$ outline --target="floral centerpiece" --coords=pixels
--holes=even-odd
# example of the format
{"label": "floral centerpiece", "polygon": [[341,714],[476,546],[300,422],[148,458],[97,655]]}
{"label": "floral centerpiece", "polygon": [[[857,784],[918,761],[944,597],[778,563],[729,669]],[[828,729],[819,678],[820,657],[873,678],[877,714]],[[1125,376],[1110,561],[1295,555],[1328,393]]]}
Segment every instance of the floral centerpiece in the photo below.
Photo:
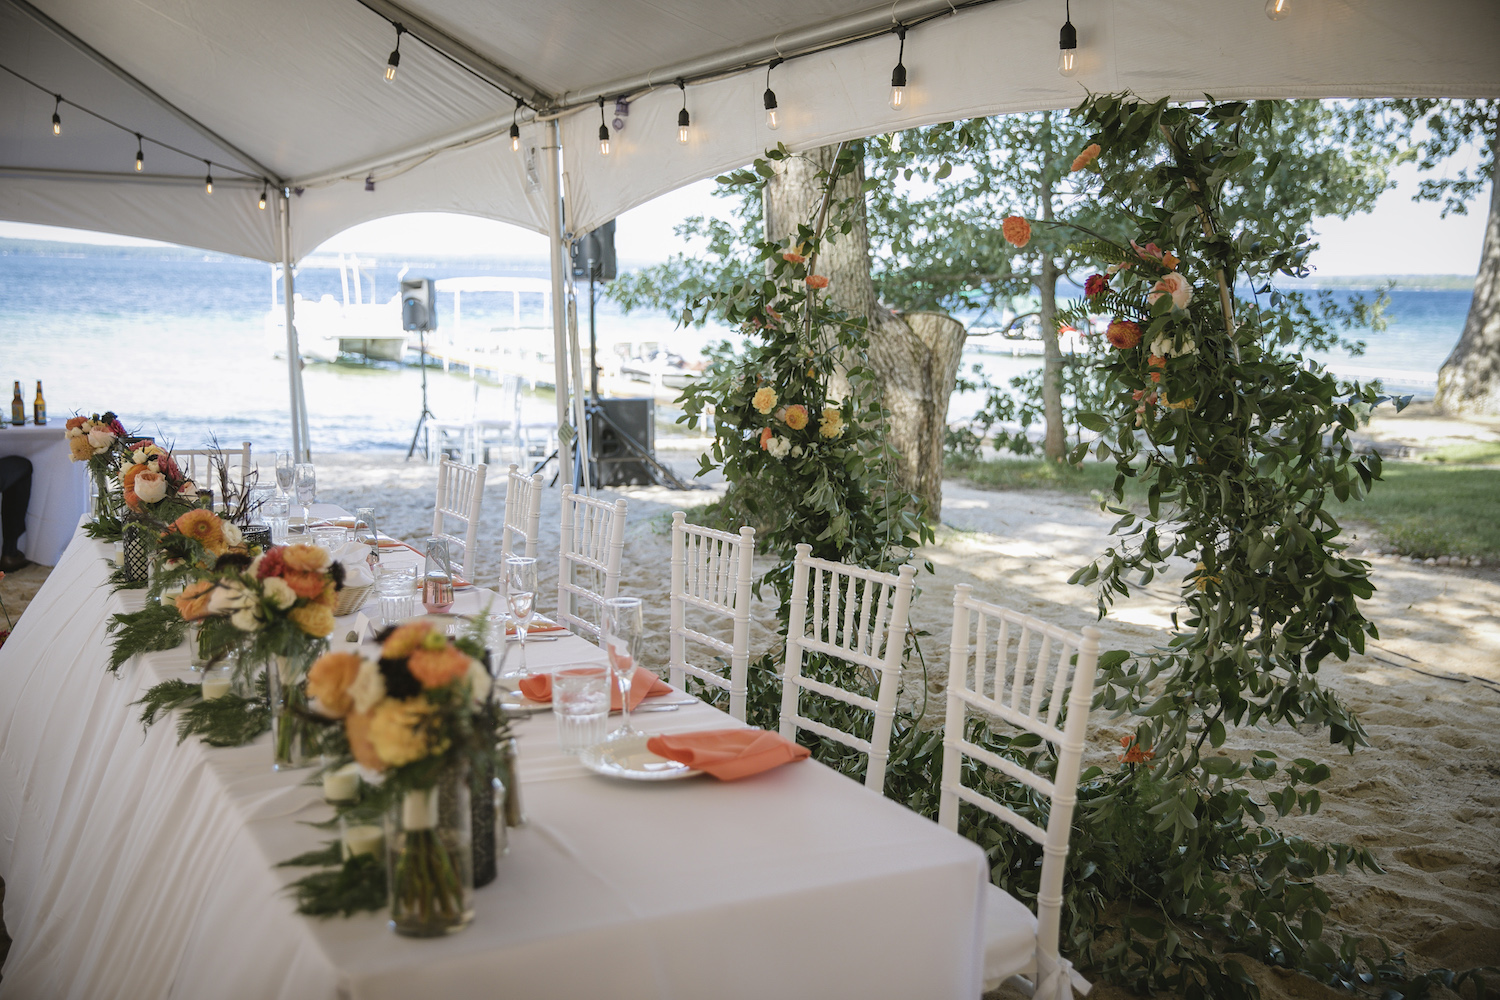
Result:
{"label": "floral centerpiece", "polygon": [[114,509],[113,495],[108,480],[119,472],[121,461],[121,451],[126,432],[114,412],[106,413],[73,417],[66,421],[65,439],[73,461],[87,461],[97,495],[97,505],[92,514],[96,518],[102,515],[113,515]]}
{"label": "floral centerpiece", "polygon": [[136,515],[151,516],[163,520],[196,504],[196,485],[183,474],[171,454],[148,438],[129,443],[127,455],[130,463],[120,474],[124,502]]}
{"label": "floral centerpiece", "polygon": [[[317,755],[319,722],[309,713],[305,685],[308,665],[327,647],[327,636],[334,630],[334,609],[344,576],[343,567],[318,545],[300,543],[272,548],[250,559],[247,554],[227,552],[217,558],[214,571],[187,587],[176,600],[179,613],[187,621],[217,620],[213,639],[223,645],[224,624],[243,635],[235,685],[243,692],[249,690],[259,669],[266,669],[270,697],[275,767],[304,767]],[[228,533],[233,526],[221,521],[222,530]]]}
{"label": "floral centerpiece", "polygon": [[392,929],[406,936],[436,936],[461,930],[472,917],[472,853],[469,772],[471,766],[493,762],[498,737],[494,713],[489,710],[490,676],[477,657],[483,652],[471,639],[452,640],[428,624],[418,622],[385,631],[377,661],[349,652],[331,652],[320,657],[309,672],[307,690],[316,712],[342,721],[351,752],[363,769],[378,781],[365,805],[385,808],[389,895]]}

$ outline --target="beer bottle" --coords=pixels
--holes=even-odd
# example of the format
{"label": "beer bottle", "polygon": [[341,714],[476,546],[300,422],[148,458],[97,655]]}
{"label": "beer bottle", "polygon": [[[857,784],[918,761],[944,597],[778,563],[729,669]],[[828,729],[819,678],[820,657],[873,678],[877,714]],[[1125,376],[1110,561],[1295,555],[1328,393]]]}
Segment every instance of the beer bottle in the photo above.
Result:
{"label": "beer bottle", "polygon": [[33,415],[34,423],[39,426],[47,424],[47,410],[42,388],[42,382],[38,379],[36,395],[34,402]]}
{"label": "beer bottle", "polygon": [[14,393],[11,408],[11,423],[18,426],[25,424],[25,405],[22,397],[19,379],[14,382]]}

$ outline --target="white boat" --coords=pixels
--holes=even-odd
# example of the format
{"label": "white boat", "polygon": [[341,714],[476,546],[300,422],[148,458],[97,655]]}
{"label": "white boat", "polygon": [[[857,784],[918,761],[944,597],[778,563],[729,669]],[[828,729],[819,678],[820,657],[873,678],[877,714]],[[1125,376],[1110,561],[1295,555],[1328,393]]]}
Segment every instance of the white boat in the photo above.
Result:
{"label": "white boat", "polygon": [[[342,301],[326,293],[316,301],[305,300],[298,292],[293,295],[294,318],[301,356],[305,359],[332,362],[347,354],[376,360],[401,361],[405,356],[409,335],[402,330],[399,295],[383,303],[375,302],[374,261],[340,254],[335,257],[309,257],[296,266],[296,271],[312,268],[340,269]],[[285,300],[277,291],[282,285],[281,265],[271,265],[271,307],[265,318],[265,335],[274,356],[284,357],[286,353]],[[365,296],[365,280],[369,280],[369,297]]]}

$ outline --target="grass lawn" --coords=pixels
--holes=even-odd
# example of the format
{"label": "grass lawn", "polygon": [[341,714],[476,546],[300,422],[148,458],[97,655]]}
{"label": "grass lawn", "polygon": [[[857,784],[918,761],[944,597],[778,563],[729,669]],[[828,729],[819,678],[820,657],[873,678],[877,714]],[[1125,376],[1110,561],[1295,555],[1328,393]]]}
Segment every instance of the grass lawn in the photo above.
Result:
{"label": "grass lawn", "polygon": [[[1373,527],[1388,550],[1423,558],[1445,555],[1485,558],[1486,562],[1500,561],[1500,468],[1452,468],[1426,463],[1385,462],[1384,477],[1364,500],[1333,504],[1333,513],[1342,521],[1356,521]],[[1111,489],[1114,478],[1113,466],[1090,462],[1079,469],[1053,465],[1040,460],[1004,459],[979,461],[949,460],[944,475],[986,490],[1058,489],[1083,494]]]}

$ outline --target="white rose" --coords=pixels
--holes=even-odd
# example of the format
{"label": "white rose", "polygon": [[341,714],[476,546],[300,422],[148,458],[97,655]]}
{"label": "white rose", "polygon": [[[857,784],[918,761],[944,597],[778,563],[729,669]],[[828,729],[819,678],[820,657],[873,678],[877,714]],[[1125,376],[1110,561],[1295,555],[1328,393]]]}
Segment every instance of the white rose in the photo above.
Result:
{"label": "white rose", "polygon": [[1180,349],[1174,346],[1174,340],[1172,336],[1167,334],[1161,334],[1151,342],[1149,349],[1151,354],[1162,357],[1189,356],[1198,353],[1196,343],[1190,338],[1186,340]]}
{"label": "white rose", "polygon": [[163,500],[166,496],[167,488],[166,478],[156,471],[143,471],[135,477],[133,485],[134,492],[142,502],[153,503]]}
{"label": "white rose", "polygon": [[231,522],[224,521],[222,525],[222,532],[226,543],[232,547],[241,545],[243,541],[243,534],[240,528]]}
{"label": "white rose", "polygon": [[182,497],[195,497],[197,489],[195,483],[191,480],[187,480],[177,493]]}
{"label": "white rose", "polygon": [[470,685],[471,697],[475,705],[482,704],[488,697],[491,686],[491,677],[481,662],[471,658],[467,678]]}
{"label": "white rose", "polygon": [[803,447],[800,445],[793,445],[790,451],[791,457],[800,457],[804,451]]}
{"label": "white rose", "polygon": [[95,450],[100,451],[107,449],[115,440],[115,435],[106,429],[100,427],[96,427],[88,432],[88,439],[90,444]]}
{"label": "white rose", "polygon": [[214,615],[237,611],[251,607],[255,604],[255,598],[244,584],[234,580],[226,580],[218,583],[209,595],[208,612]]}
{"label": "white rose", "polygon": [[282,610],[290,609],[297,599],[297,595],[285,581],[278,577],[269,577],[262,582],[262,586],[265,596],[273,605]]}
{"label": "white rose", "polygon": [[258,614],[258,608],[248,607],[234,612],[230,618],[231,623],[238,629],[245,632],[255,632],[260,626],[260,620]]}
{"label": "white rose", "polygon": [[383,676],[377,663],[364,658],[361,662],[357,675],[347,690],[353,702],[355,711],[362,714],[370,711],[386,697],[386,688]]}
{"label": "white rose", "polygon": [[147,456],[143,449],[135,449],[131,455],[131,459],[134,464],[145,464]]}
{"label": "white rose", "polygon": [[65,430],[65,438],[83,437],[87,432],[81,427],[73,427]]}
{"label": "white rose", "polygon": [[774,457],[781,459],[786,457],[789,453],[791,449],[791,444],[786,438],[778,436],[774,436],[767,443],[766,450]]}

